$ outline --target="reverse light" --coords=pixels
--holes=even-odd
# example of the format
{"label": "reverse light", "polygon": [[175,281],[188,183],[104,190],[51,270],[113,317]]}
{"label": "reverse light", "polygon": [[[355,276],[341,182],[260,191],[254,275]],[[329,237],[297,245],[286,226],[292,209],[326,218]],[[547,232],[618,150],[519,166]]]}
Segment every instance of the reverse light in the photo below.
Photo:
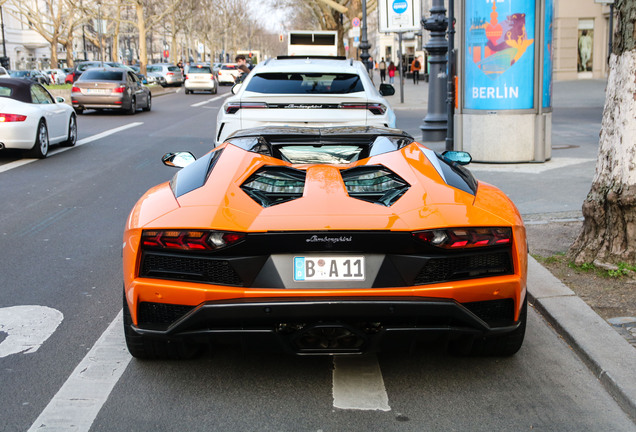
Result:
{"label": "reverse light", "polygon": [[27,117],[24,115],[12,114],[4,113],[0,113],[0,122],[4,123],[13,122],[21,122],[25,121]]}
{"label": "reverse light", "polygon": [[378,103],[341,103],[338,108],[347,109],[367,109],[376,115],[380,115],[385,113],[387,109],[385,105]]}
{"label": "reverse light", "polygon": [[154,248],[195,251],[200,250],[216,250],[230,246],[242,241],[245,237],[245,233],[201,230],[146,230],[142,232],[141,245],[146,248]]}
{"label": "reverse light", "polygon": [[448,249],[456,249],[506,245],[512,243],[512,230],[508,227],[485,227],[483,228],[457,228],[426,230],[413,233],[413,236],[418,240],[436,247]]}

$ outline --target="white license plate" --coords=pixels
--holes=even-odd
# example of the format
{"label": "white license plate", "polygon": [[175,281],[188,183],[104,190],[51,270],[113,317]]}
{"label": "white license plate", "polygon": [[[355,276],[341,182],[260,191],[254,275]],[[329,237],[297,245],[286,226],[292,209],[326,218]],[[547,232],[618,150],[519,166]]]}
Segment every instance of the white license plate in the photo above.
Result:
{"label": "white license plate", "polygon": [[86,89],[87,94],[110,94],[112,90],[108,89]]}
{"label": "white license plate", "polygon": [[310,257],[294,257],[294,281],[360,281],[365,280],[365,261],[363,256],[349,256],[345,257],[323,256],[317,257],[314,256]]}

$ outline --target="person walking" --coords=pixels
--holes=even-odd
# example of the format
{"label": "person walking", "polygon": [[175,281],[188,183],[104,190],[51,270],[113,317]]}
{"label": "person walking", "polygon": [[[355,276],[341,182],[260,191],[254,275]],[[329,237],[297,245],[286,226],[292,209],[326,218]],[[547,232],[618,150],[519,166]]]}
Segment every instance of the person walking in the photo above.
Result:
{"label": "person walking", "polygon": [[384,58],[382,58],[379,64],[379,68],[380,74],[381,83],[384,83],[386,80],[386,72],[387,66]]}
{"label": "person walking", "polygon": [[389,80],[390,84],[393,84],[396,70],[397,69],[393,61],[391,61],[388,67]]}
{"label": "person walking", "polygon": [[413,80],[414,84],[419,84],[419,73],[421,69],[421,65],[418,59],[416,58],[412,61],[411,67],[411,71],[413,75]]}

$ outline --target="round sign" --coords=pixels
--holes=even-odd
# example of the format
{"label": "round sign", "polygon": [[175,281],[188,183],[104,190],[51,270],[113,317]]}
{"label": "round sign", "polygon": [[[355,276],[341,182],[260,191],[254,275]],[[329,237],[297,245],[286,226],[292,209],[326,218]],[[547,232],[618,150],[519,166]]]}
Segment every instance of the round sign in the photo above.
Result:
{"label": "round sign", "polygon": [[408,6],[408,2],[404,0],[394,0],[392,6],[393,11],[398,14],[402,14],[403,13],[407,10]]}
{"label": "round sign", "polygon": [[357,17],[356,17],[352,19],[352,26],[355,27],[359,27],[361,23],[359,18]]}

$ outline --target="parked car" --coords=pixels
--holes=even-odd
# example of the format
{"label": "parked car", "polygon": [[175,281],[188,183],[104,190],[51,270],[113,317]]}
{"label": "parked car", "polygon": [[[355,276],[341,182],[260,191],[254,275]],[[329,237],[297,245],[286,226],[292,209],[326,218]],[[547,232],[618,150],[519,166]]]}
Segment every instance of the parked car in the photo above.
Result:
{"label": "parked car", "polygon": [[218,82],[210,66],[208,65],[193,65],[191,66],[187,66],[186,71],[184,87],[185,87],[185,93],[188,94],[197,91],[208,91],[215,95],[218,90]]}
{"label": "parked car", "polygon": [[61,69],[47,69],[43,71],[50,79],[51,80],[51,84],[64,84],[64,81],[67,74]]}
{"label": "parked car", "polygon": [[163,86],[161,87],[166,87],[167,83],[163,75],[157,72],[147,72],[147,77],[146,75],[147,83],[150,84],[155,84]]}
{"label": "parked car", "polygon": [[236,79],[240,74],[237,63],[223,63],[218,71],[218,78],[219,84],[228,84],[232,85],[235,83]]}
{"label": "parked car", "polygon": [[258,63],[242,84],[237,84],[232,90],[236,95],[227,99],[217,114],[216,142],[221,144],[233,131],[267,125],[314,126],[374,126],[395,127],[396,115],[383,95],[394,95],[395,89],[389,84],[381,84],[379,92],[375,87],[362,63],[348,59],[329,58],[285,57]]}
{"label": "parked car", "polygon": [[44,158],[48,155],[50,144],[59,144],[63,146],[74,146],[77,140],[77,123],[74,111],[61,97],[55,98],[40,84],[29,80],[13,78],[0,78],[0,149],[24,149],[29,157]]}
{"label": "parked car", "polygon": [[229,137],[225,143],[199,159],[187,152],[168,153],[163,159],[165,164],[183,168],[170,181],[150,189],[135,205],[127,222],[123,238],[124,332],[129,351],[137,358],[186,358],[195,354],[201,345],[222,340],[251,341],[299,355],[358,354],[403,346],[406,350],[433,335],[442,336],[453,354],[508,356],[518,352],[523,342],[527,316],[527,243],[522,217],[508,197],[494,186],[478,182],[464,166],[471,158],[466,152],[433,152],[399,129],[369,127],[303,128],[278,126],[243,130]]}
{"label": "parked car", "polygon": [[122,110],[129,114],[135,114],[138,108],[142,107],[144,111],[151,111],[152,97],[149,89],[142,83],[134,72],[121,68],[101,67],[86,70],[73,85],[71,96],[73,107],[79,115],[86,109],[111,109]]}
{"label": "parked car", "polygon": [[166,81],[166,86],[182,86],[184,79],[183,74],[181,70],[178,66],[172,64],[164,63],[160,63],[147,66],[147,72],[153,72],[158,73],[162,75]]}
{"label": "parked car", "polygon": [[5,68],[0,66],[0,77],[3,78],[10,77],[10,75],[8,71]]}
{"label": "parked car", "polygon": [[49,85],[51,81],[49,77],[42,72],[38,70],[16,70],[10,72],[10,76],[14,78],[25,79],[44,85]]}

